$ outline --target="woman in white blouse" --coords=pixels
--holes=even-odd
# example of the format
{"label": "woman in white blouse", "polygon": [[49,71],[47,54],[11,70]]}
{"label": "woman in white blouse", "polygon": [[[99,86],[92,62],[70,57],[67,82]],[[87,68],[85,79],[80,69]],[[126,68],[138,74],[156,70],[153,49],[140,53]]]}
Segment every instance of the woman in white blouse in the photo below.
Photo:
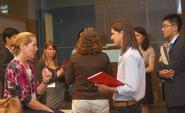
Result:
{"label": "woman in white blouse", "polygon": [[116,113],[141,113],[141,105],[140,100],[144,97],[145,93],[145,68],[144,61],[140,52],[139,51],[136,39],[134,32],[134,29],[130,23],[125,19],[117,19],[112,22],[111,28],[111,32],[112,34],[111,38],[115,45],[116,45],[120,47],[121,53],[119,57],[118,62],[117,79],[120,81],[125,83],[126,84],[120,86],[114,87],[107,86],[102,84],[97,84],[99,91],[103,93],[111,92],[114,93],[113,98],[113,103],[116,109]]}

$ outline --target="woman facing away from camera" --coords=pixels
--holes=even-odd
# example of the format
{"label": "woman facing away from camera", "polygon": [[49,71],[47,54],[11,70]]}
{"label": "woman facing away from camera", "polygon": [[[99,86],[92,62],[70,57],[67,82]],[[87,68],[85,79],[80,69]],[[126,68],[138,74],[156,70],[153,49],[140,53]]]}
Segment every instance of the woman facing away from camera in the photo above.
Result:
{"label": "woman facing away from camera", "polygon": [[93,83],[87,79],[89,77],[101,71],[111,74],[110,61],[108,57],[105,53],[101,52],[101,45],[99,36],[95,29],[93,28],[87,27],[89,28],[85,28],[83,32],[82,32],[75,48],[76,48],[76,52],[71,55],[69,63],[68,68],[65,75],[66,80],[68,83],[72,83],[72,112],[75,113],[109,113],[109,101],[107,98],[107,94],[103,94],[99,93],[97,88],[94,83]]}
{"label": "woman facing away from camera", "polygon": [[132,26],[128,21],[128,20],[121,18],[122,19],[117,19],[112,22],[111,27],[111,31],[112,35],[111,38],[114,44],[120,47],[121,53],[118,60],[117,79],[118,80],[124,83],[124,85],[119,86],[115,87],[111,87],[103,84],[95,84],[98,86],[98,90],[102,93],[108,93],[106,92],[114,93],[113,96],[113,103],[115,107],[116,111],[116,113],[141,113],[141,104],[140,100],[144,97],[145,93],[145,68],[144,61],[138,47],[136,39],[134,32],[134,28]]}
{"label": "woman facing away from camera", "polygon": [[[48,113],[53,112],[55,111],[51,109],[47,106],[41,103],[36,99],[36,95],[42,95],[45,91],[47,87],[47,83],[48,83],[52,76],[52,73],[46,68],[45,67],[42,71],[42,81],[40,84],[37,80],[34,67],[31,61],[32,60],[33,60],[36,53],[38,49],[37,46],[37,40],[35,35],[29,32],[22,32],[17,35],[15,41],[14,46],[15,58],[8,64],[5,76],[5,88],[4,97],[7,98],[14,97],[18,97],[24,109],[24,113]],[[58,111],[54,113],[60,113]]]}
{"label": "woman facing away from camera", "polygon": [[42,71],[46,66],[52,73],[52,77],[49,81],[46,92],[45,94],[39,97],[39,100],[43,103],[47,105],[52,108],[58,109],[62,109],[60,108],[64,107],[64,99],[65,87],[64,73],[64,66],[59,66],[59,65],[56,58],[57,50],[57,49],[53,41],[49,41],[45,44],[41,59],[39,61],[37,64],[36,73],[37,71],[37,76],[40,82],[41,80],[42,82]]}
{"label": "woman facing away from camera", "polygon": [[146,79],[146,87],[145,96],[142,101],[142,113],[149,113],[149,106],[147,105],[153,104],[153,96],[152,83],[151,78],[152,80],[152,76],[151,74],[154,69],[155,63],[155,55],[156,57],[154,49],[150,46],[150,43],[148,35],[146,31],[143,27],[137,27],[133,30],[135,30],[135,33],[138,45],[139,45],[139,49],[142,55],[145,62]]}

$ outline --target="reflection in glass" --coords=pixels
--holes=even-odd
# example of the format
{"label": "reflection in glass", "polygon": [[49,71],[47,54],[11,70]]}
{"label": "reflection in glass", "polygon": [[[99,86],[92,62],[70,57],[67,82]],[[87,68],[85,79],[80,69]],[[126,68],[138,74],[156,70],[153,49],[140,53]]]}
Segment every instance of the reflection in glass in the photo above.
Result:
{"label": "reflection in glass", "polygon": [[0,5],[0,12],[4,14],[8,14],[8,5],[6,4],[2,5]]}

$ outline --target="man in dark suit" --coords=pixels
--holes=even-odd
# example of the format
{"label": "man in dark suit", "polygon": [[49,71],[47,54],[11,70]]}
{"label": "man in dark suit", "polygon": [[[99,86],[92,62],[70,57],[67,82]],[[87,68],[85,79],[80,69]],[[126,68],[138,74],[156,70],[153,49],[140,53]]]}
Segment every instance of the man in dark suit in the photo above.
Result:
{"label": "man in dark suit", "polygon": [[14,57],[12,50],[12,49],[16,35],[19,33],[18,30],[17,30],[13,28],[8,28],[4,29],[4,30],[2,34],[2,39],[4,43],[4,47],[1,49],[0,54],[0,98],[3,98],[4,83],[5,75],[6,68],[8,64]]}
{"label": "man in dark suit", "polygon": [[169,58],[169,59],[168,63],[164,63],[163,60],[160,60],[160,67],[159,74],[162,79],[164,79],[164,94],[167,105],[167,107],[168,113],[185,113],[185,40],[184,38],[180,36],[180,32],[182,25],[182,21],[181,17],[177,14],[169,14],[163,18],[162,27],[161,31],[162,31],[163,36],[167,39],[168,45],[166,46],[167,50],[167,55]]}

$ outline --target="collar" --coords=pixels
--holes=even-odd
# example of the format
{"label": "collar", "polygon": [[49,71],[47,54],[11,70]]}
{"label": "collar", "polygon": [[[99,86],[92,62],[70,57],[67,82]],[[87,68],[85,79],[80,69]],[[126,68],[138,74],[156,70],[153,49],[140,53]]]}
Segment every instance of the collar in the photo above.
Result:
{"label": "collar", "polygon": [[7,46],[5,45],[6,48],[13,54],[13,53],[12,49],[11,49]]}
{"label": "collar", "polygon": [[179,35],[180,34],[176,34],[172,40],[171,40],[169,44],[174,44],[174,43]]}

